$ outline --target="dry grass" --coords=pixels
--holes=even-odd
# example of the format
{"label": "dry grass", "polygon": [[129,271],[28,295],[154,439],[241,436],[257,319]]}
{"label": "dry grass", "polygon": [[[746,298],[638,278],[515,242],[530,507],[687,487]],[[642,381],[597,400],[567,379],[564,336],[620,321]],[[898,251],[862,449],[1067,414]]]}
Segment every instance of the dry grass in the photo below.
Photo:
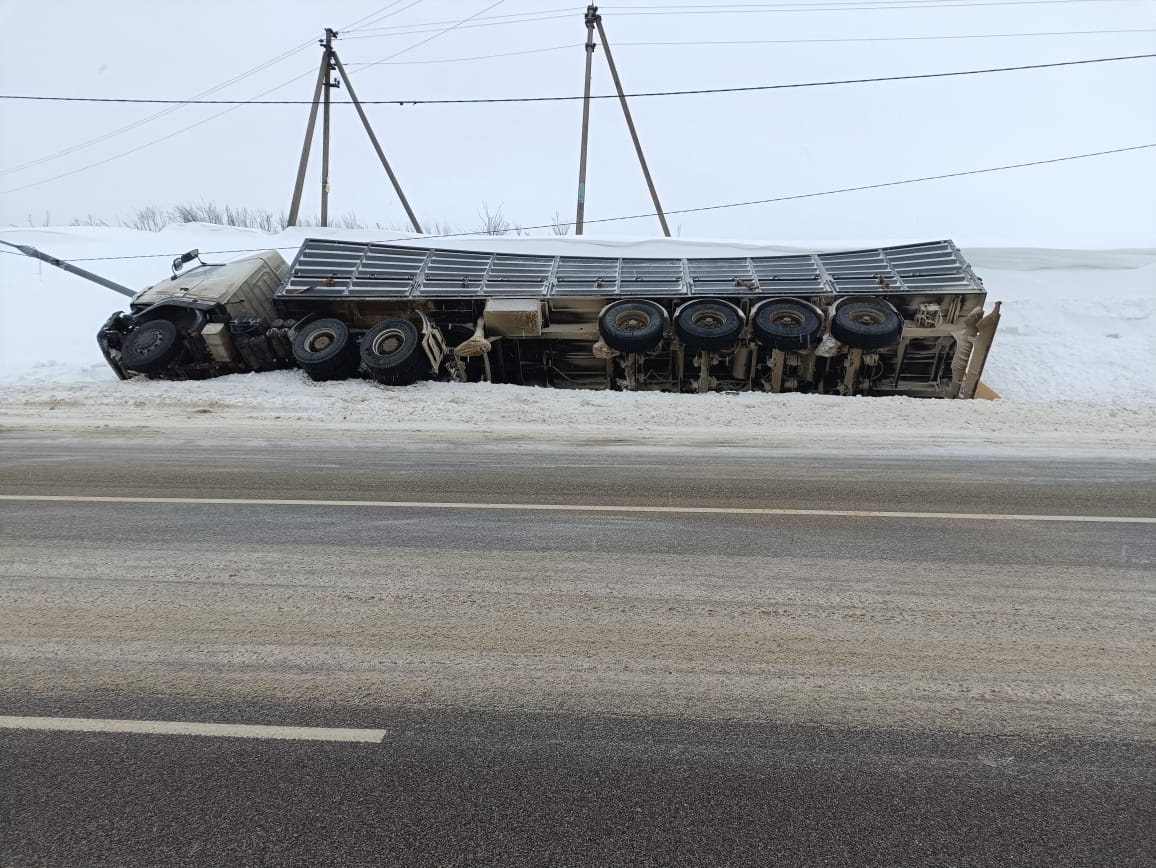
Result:
{"label": "dry grass", "polygon": [[[74,226],[114,226],[156,232],[168,225],[199,222],[217,225],[259,229],[271,233],[281,232],[289,225],[287,212],[275,213],[267,209],[219,205],[213,200],[180,204],[166,208],[153,205],[138,209],[131,217],[111,220],[90,214],[70,222]],[[461,234],[512,235],[527,236],[532,233],[520,224],[512,223],[505,217],[501,204],[493,209],[484,202],[478,212],[478,225],[474,228],[465,228],[443,221],[421,221],[425,234],[447,236]],[[403,232],[412,231],[408,222],[367,222],[362,220],[353,211],[329,219],[328,226],[347,229],[372,229]],[[570,224],[563,222],[556,210],[547,229],[553,235],[569,234]],[[299,217],[296,226],[321,226],[320,215]],[[43,222],[36,221],[29,215],[29,225],[51,226],[50,215],[46,214]]]}

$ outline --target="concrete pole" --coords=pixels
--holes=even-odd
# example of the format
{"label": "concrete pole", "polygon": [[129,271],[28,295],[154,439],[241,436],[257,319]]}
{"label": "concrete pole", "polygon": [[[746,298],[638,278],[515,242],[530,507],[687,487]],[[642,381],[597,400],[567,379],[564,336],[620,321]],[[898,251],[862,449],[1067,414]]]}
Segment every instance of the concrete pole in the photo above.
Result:
{"label": "concrete pole", "polygon": [[423,232],[413,211],[401,188],[400,184],[389,163],[360,102],[356,96],[352,83],[336,52],[332,51],[332,57],[341,78],[345,83],[346,88],[374,148],[416,233]]}
{"label": "concrete pole", "polygon": [[591,4],[586,11],[585,21],[587,28],[584,93],[581,134],[579,175],[575,235],[582,235],[584,223],[585,189],[588,148],[591,82],[592,78],[592,63],[595,46],[594,41],[594,30],[597,17],[597,7]]}
{"label": "concrete pole", "polygon": [[669,238],[671,234],[641,147],[628,105],[606,37],[600,16],[596,15],[595,22],[601,42],[619,98],[624,115],[654,206],[665,236]]}
{"label": "concrete pole", "polygon": [[296,226],[298,219],[305,178],[323,85],[328,72],[329,64],[329,53],[328,49],[323,53],[321,64],[308,118],[307,127],[304,140],[287,223],[288,226]]}
{"label": "concrete pole", "polygon": [[326,66],[324,84],[322,161],[321,184],[321,207],[320,218],[321,226],[328,226],[328,199],[330,187],[329,177],[331,90],[334,85],[329,75],[332,69],[332,41],[336,33],[330,28],[325,29],[325,50]]}

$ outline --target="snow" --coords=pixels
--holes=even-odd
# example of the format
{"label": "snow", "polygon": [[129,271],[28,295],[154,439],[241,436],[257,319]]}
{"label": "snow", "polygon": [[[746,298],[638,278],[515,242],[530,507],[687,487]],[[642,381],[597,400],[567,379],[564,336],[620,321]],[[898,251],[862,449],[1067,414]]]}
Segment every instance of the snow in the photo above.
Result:
{"label": "snow", "polygon": [[[615,441],[725,443],[804,443],[817,436],[887,443],[1001,443],[1156,449],[1156,250],[1067,250],[964,247],[964,253],[986,285],[989,302],[1003,301],[1002,320],[983,379],[1003,397],[998,401],[930,401],[901,398],[851,399],[821,396],[749,394],[680,395],[577,392],[479,384],[429,383],[398,390],[366,382],[314,384],[298,371],[232,376],[204,382],[118,381],[101,358],[93,335],[109,314],[124,307],[127,298],[22,255],[0,255],[0,414],[5,425],[32,425],[38,419],[84,425],[284,426],[288,424],[516,436],[550,433]],[[382,240],[411,238],[403,233],[296,229],[273,235],[254,230],[186,223],[155,233],[100,227],[0,230],[0,240],[33,246],[60,258],[158,256],[77,263],[137,290],[165,276],[171,256],[198,247],[207,260],[231,258],[248,249],[282,248],[288,258],[304,237],[320,234]],[[744,255],[755,251],[795,252],[798,248],[731,242],[693,242],[677,239],[485,238],[446,239],[434,243],[461,248],[628,255]],[[920,239],[873,239],[869,241],[815,244],[811,249],[847,249]]]}

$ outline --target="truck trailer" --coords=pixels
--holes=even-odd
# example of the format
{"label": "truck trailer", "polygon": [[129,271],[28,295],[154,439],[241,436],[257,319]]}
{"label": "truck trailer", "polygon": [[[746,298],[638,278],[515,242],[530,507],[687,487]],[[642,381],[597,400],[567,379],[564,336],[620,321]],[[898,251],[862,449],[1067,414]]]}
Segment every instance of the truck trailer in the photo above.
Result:
{"label": "truck trailer", "polygon": [[954,243],[945,241],[838,252],[716,257],[622,257],[589,255],[579,243],[573,256],[472,250],[311,237],[288,262],[273,249],[219,264],[205,264],[194,250],[175,259],[171,276],[138,293],[28,247],[21,251],[132,296],[128,310],[112,314],[97,334],[102,353],[119,378],[195,379],[296,367],[317,382],[365,377],[394,387],[425,380],[483,381],[566,388],[704,392],[714,390],[973,398],[999,319],[999,302],[985,315],[986,291]]}

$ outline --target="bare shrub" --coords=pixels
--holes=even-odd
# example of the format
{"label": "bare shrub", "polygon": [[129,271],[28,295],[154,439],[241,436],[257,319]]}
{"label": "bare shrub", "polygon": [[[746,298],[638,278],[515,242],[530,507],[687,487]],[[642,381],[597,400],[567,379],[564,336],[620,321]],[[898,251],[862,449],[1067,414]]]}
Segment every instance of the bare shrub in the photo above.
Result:
{"label": "bare shrub", "polygon": [[478,214],[481,224],[478,231],[483,234],[494,236],[504,236],[512,229],[508,220],[504,217],[501,204],[491,212],[488,203],[483,202]]}
{"label": "bare shrub", "polygon": [[156,206],[147,206],[138,210],[132,219],[126,222],[127,227],[145,231],[155,232],[159,231],[170,222],[170,213]]}
{"label": "bare shrub", "polygon": [[564,236],[569,234],[573,225],[569,222],[565,222],[560,218],[560,214],[556,209],[551,220],[551,231],[554,236]]}
{"label": "bare shrub", "polygon": [[[197,222],[256,229],[271,233],[276,233],[288,228],[288,214],[284,210],[276,213],[266,209],[227,205],[223,207],[212,201],[182,203],[166,209],[153,205],[138,209],[130,219],[119,218],[113,223],[91,214],[73,221],[72,225],[105,226],[117,225],[138,230],[156,232],[173,223],[190,223]],[[500,206],[492,211],[485,202],[478,213],[483,225],[479,231],[491,235],[530,235],[529,231],[519,225],[512,225],[505,217]],[[358,230],[370,228],[370,224],[362,221],[353,210],[342,215],[330,218],[328,226],[343,229]],[[465,234],[461,228],[444,221],[422,222],[424,234],[446,236]],[[408,221],[375,222],[372,228],[408,233],[413,231]],[[300,227],[321,227],[319,214],[299,215],[296,225]],[[49,215],[45,214],[43,225],[50,225]],[[29,225],[37,225],[29,214]]]}
{"label": "bare shrub", "polygon": [[454,235],[462,233],[460,229],[448,223],[437,221],[422,224],[427,233],[437,235]]}

